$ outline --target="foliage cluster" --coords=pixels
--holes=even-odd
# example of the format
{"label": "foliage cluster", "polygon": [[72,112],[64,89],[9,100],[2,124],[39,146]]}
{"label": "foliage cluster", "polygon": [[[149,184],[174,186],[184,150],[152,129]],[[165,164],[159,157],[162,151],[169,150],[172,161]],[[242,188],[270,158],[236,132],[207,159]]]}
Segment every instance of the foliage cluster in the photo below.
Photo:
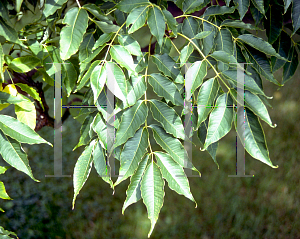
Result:
{"label": "foliage cluster", "polygon": [[[95,105],[95,108],[81,108],[77,117],[83,119],[79,142],[74,148],[86,146],[74,169],[74,191],[73,208],[77,196],[84,185],[93,166],[104,181],[108,183],[114,192],[115,186],[130,177],[130,181],[122,212],[130,205],[142,199],[147,208],[151,226],[148,236],[152,233],[163,204],[165,180],[171,189],[196,203],[190,191],[189,182],[183,168],[188,168],[200,174],[189,158],[182,142],[188,140],[195,134],[216,163],[217,143],[233,128],[238,129],[237,115],[244,115],[244,135],[238,136],[245,139],[245,149],[250,155],[273,168],[260,119],[274,128],[267,109],[269,97],[264,93],[262,78],[282,87],[294,74],[298,65],[298,43],[294,40],[300,29],[300,1],[238,0],[231,1],[187,0],[149,2],[148,0],[98,1],[94,4],[76,1],[57,0],[41,1],[17,1],[2,1],[0,7],[0,74],[0,111],[13,103],[16,116],[0,115],[0,153],[4,160],[13,167],[27,174],[34,180],[27,156],[20,144],[51,144],[40,137],[36,132],[44,126],[54,125],[48,114],[49,109],[43,92],[54,86],[54,78],[58,68],[56,63],[62,63],[61,68],[65,98],[73,96],[82,97],[82,105]],[[236,109],[239,97],[237,91],[237,63],[250,63],[245,66],[245,91],[244,96],[245,108]],[[114,183],[111,178],[111,168],[115,168],[107,159],[112,151],[120,163],[119,176]],[[184,116],[192,112],[192,130],[185,132]],[[151,135],[164,151],[152,151],[150,140]],[[272,74],[283,67],[283,75],[280,83]],[[256,32],[266,30],[267,40],[256,36]],[[108,97],[111,93],[115,96],[114,105],[110,108]],[[0,198],[9,199],[2,183]],[[147,125],[150,114],[157,123]],[[153,90],[156,98],[150,98],[146,93]],[[191,65],[185,73],[183,69],[187,62]],[[110,139],[110,131],[116,134]],[[71,105],[75,99],[66,103]]]}

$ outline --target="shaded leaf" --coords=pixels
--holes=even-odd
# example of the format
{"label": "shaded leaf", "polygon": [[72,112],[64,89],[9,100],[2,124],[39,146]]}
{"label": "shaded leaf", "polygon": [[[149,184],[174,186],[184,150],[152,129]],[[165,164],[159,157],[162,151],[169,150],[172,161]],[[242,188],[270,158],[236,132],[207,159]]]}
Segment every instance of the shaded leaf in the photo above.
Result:
{"label": "shaded leaf", "polygon": [[215,5],[217,6],[211,6],[206,9],[203,15],[203,16],[220,15],[229,14],[234,12],[236,8],[235,7],[231,7],[223,6]]}
{"label": "shaded leaf", "polygon": [[281,57],[269,43],[265,41],[261,38],[255,36],[251,34],[242,34],[244,35],[240,35],[237,39],[238,39],[256,49],[268,55],[275,56],[280,59],[285,60],[286,60],[285,58]]}
{"label": "shaded leaf", "polygon": [[105,153],[99,142],[100,141],[96,142],[95,146],[93,150],[93,158],[94,166],[99,176],[107,183],[114,189],[114,186],[110,176],[110,167],[111,166],[107,165]]}
{"label": "shaded leaf", "polygon": [[147,0],[125,0],[121,1],[119,4],[118,3],[116,7],[123,12],[129,13],[132,10],[137,7],[140,7],[142,5],[148,5],[151,3]]}
{"label": "shaded leaf", "polygon": [[[207,136],[208,122],[209,120],[207,119],[201,123],[199,128],[198,131],[198,137],[202,146],[202,148],[204,144]],[[216,160],[216,154],[219,142],[218,141],[209,145],[206,150],[209,153],[213,160],[216,164],[219,170],[219,165]]]}
{"label": "shaded leaf", "polygon": [[283,85],[289,80],[290,80],[295,73],[299,63],[298,58],[298,54],[295,46],[292,46],[289,51],[288,58],[288,60],[291,62],[286,62],[283,68],[283,78],[282,85]]}

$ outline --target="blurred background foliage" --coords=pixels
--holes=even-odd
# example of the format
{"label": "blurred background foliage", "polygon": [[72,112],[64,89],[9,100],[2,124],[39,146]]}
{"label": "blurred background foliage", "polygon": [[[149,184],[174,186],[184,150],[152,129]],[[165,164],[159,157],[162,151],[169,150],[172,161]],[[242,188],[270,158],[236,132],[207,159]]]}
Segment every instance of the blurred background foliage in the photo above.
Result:
{"label": "blurred background foliage", "polygon": [[[300,238],[300,203],[299,176],[300,166],[299,161],[300,149],[299,144],[300,120],[299,97],[300,82],[298,69],[294,77],[279,90],[276,86],[264,80],[264,87],[266,94],[275,97],[270,102],[274,108],[269,110],[272,121],[277,124],[277,128],[270,128],[266,123],[262,122],[265,132],[271,159],[274,164],[280,166],[275,170],[254,159],[246,153],[246,174],[254,174],[255,178],[231,178],[227,176],[235,174],[235,155],[236,135],[234,130],[221,140],[217,153],[217,159],[220,166],[219,170],[207,152],[200,151],[198,141],[193,141],[198,146],[193,148],[193,162],[202,174],[201,178],[193,177],[189,178],[192,192],[198,204],[198,208],[190,201],[169,189],[166,182],[165,189],[165,202],[160,214],[159,219],[151,238],[155,239],[184,238]],[[145,207],[141,201],[129,207],[122,216],[121,211],[129,181],[122,182],[117,188],[114,196],[108,185],[100,179],[94,169],[79,196],[76,202],[75,209],[71,209],[73,190],[72,178],[49,178],[44,176],[53,174],[53,148],[45,145],[25,145],[24,149],[28,152],[30,164],[35,177],[42,182],[37,183],[21,172],[11,168],[1,178],[5,185],[8,193],[13,200],[0,200],[1,207],[6,211],[0,214],[0,223],[6,230],[15,231],[20,239],[49,238],[59,239],[84,238],[130,238],[135,239],[146,238],[150,224]],[[71,117],[63,124],[63,174],[72,175],[75,164],[84,147],[72,151],[79,138],[80,123]],[[43,138],[53,144],[53,129],[46,127],[39,132]],[[54,98],[51,89],[46,92],[48,99]],[[9,114],[11,109],[8,107],[0,113]],[[280,69],[275,75],[278,80],[282,74]],[[7,164],[0,158],[0,166]],[[49,100],[50,109],[53,101]],[[157,146],[154,150],[161,150]]]}

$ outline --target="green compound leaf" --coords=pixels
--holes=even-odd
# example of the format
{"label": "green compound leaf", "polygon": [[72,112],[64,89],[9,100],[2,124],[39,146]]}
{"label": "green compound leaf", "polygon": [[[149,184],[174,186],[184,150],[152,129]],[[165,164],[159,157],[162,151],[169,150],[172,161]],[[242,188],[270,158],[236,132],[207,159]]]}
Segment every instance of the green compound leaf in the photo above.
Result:
{"label": "green compound leaf", "polygon": [[247,12],[250,5],[250,0],[234,0],[234,2],[238,10],[240,16],[240,20],[242,20],[244,17],[246,13]]}
{"label": "green compound leaf", "polygon": [[168,54],[164,53],[163,55],[157,55],[159,54],[152,55],[152,60],[156,65],[161,72],[165,74],[164,75],[171,77],[177,83],[183,83],[184,81],[183,77],[180,72],[176,63],[175,62]]}
{"label": "green compound leaf", "polygon": [[197,111],[198,115],[197,128],[198,129],[201,123],[206,120],[207,117],[213,108],[214,103],[215,99],[216,98],[220,87],[217,79],[216,78],[212,78],[204,82],[200,88],[198,95],[197,104]]}
{"label": "green compound leaf", "polygon": [[3,182],[1,180],[0,183],[0,198],[3,199],[7,200],[11,200],[11,199],[7,193]]}
{"label": "green compound leaf", "polygon": [[148,5],[151,3],[147,0],[123,0],[119,2],[116,7],[123,12],[129,13],[130,12],[134,9],[134,8],[139,7],[142,5]]}
{"label": "green compound leaf", "polygon": [[32,173],[27,156],[27,155],[21,146],[21,144],[12,138],[11,138],[6,135],[0,130],[0,153],[4,160],[13,167],[22,172],[23,172],[32,178],[34,181],[39,182],[37,179],[35,179]]}
{"label": "green compound leaf", "polygon": [[190,99],[194,92],[202,83],[204,78],[207,74],[207,65],[206,61],[198,61],[194,63],[193,63],[188,70],[187,70],[185,79],[186,95],[186,99]]}
{"label": "green compound leaf", "polygon": [[250,34],[242,34],[244,35],[240,35],[237,39],[242,41],[254,48],[268,55],[275,56],[278,58],[286,61],[286,59],[280,56],[275,50],[272,46],[272,45],[265,41],[263,39]]}
{"label": "green compound leaf", "polygon": [[273,126],[267,109],[265,105],[260,98],[256,95],[248,91],[246,91],[244,92],[245,102],[245,106],[248,108],[258,116],[272,127],[276,127],[274,126]]}
{"label": "green compound leaf", "polygon": [[74,194],[72,206],[72,209],[74,209],[75,203],[76,198],[86,181],[89,176],[92,167],[93,159],[92,153],[97,141],[93,140],[90,144],[91,145],[87,146],[78,159],[75,165],[74,172],[73,180],[74,190]]}
{"label": "green compound leaf", "polygon": [[222,50],[218,51],[214,51],[211,55],[210,53],[210,56],[217,60],[227,64],[233,63],[237,63],[237,61],[235,57]]}
{"label": "green compound leaf", "polygon": [[37,119],[35,104],[34,106],[34,102],[28,101],[24,101],[15,105],[15,114],[17,115],[17,119],[21,122],[27,125],[32,129],[34,130],[36,126],[36,117]]}
{"label": "green compound leaf", "polygon": [[300,27],[300,2],[296,0],[293,0],[292,18],[292,21],[294,30],[292,34],[293,35],[295,34]]}
{"label": "green compound leaf", "polygon": [[240,28],[250,30],[256,30],[259,29],[255,27],[249,23],[244,23],[243,21],[239,20],[231,20],[227,19],[221,23],[221,27],[224,26],[229,27]]}
{"label": "green compound leaf", "polygon": [[113,45],[110,50],[110,53],[113,59],[122,66],[126,68],[128,70],[133,72],[135,71],[135,67],[132,56],[131,55],[127,49],[123,46],[119,45]]}
{"label": "green compound leaf", "polygon": [[269,154],[263,130],[259,121],[256,115],[250,110],[246,108],[246,114],[244,114],[244,111],[242,107],[240,107],[237,113],[239,118],[240,117],[245,120],[243,121],[237,122],[237,126],[241,129],[245,128],[244,129],[244,136],[240,135],[241,130],[237,130],[238,134],[240,138],[244,138],[245,146],[246,151],[254,158],[255,158],[268,165],[273,168],[277,168],[279,166],[274,166],[271,161],[269,157]]}
{"label": "green compound leaf", "polygon": [[192,53],[193,53],[194,49],[193,45],[190,43],[187,44],[189,45],[184,46],[182,50],[181,49],[180,58],[180,64],[181,62],[180,66],[182,67],[185,63],[187,63],[189,58]]}
{"label": "green compound leaf", "polygon": [[3,36],[6,40],[11,42],[14,43],[18,44],[25,48],[27,48],[19,39],[18,34],[15,30],[15,29],[8,25],[7,24],[2,18],[1,16],[0,19],[0,36]]}
{"label": "green compound leaf", "polygon": [[83,36],[88,26],[88,13],[82,8],[80,8],[74,7],[67,12],[64,18],[63,23],[68,25],[64,27],[63,27],[60,34],[60,56],[62,60],[66,60],[68,59],[74,54],[78,51],[80,45],[83,40]]}
{"label": "green compound leaf", "polygon": [[53,14],[59,9],[68,1],[66,0],[46,0],[45,3],[44,7],[43,14],[46,18]]}
{"label": "green compound leaf", "polygon": [[220,15],[229,14],[234,12],[236,8],[234,7],[220,6],[216,5],[218,6],[212,6],[207,8],[204,13],[203,16]]}
{"label": "green compound leaf", "polygon": [[177,36],[177,28],[178,24],[176,20],[171,13],[167,10],[163,9],[163,13],[165,18],[167,22],[167,24],[170,30],[172,30],[172,32],[175,36],[176,38]]}
{"label": "green compound leaf", "polygon": [[126,24],[127,28],[130,24],[131,25],[130,30],[129,28],[128,34],[130,34],[136,31],[142,27],[145,23],[147,18],[149,9],[149,5],[145,5],[143,6],[137,7],[132,10],[128,16],[126,22]]}
{"label": "green compound leaf", "polygon": [[157,125],[153,124],[149,126],[152,129],[155,141],[173,158],[175,162],[177,162],[180,166],[191,169],[199,173],[200,176],[200,173],[193,165],[188,156],[186,151],[179,140],[171,136],[170,134],[166,133],[164,129]]}
{"label": "green compound leaf", "polygon": [[195,202],[197,208],[197,204],[190,191],[190,188],[188,179],[183,169],[179,164],[175,162],[169,154],[161,152],[154,152],[155,155],[157,160],[157,164],[160,168],[162,173],[163,178],[167,180],[169,188],[181,195],[183,195],[192,201]]}
{"label": "green compound leaf", "polygon": [[[207,120],[203,121],[199,127],[198,132],[198,137],[200,141],[201,145],[202,148],[204,144],[207,136],[208,122],[210,120],[206,119]],[[216,154],[219,142],[216,142],[209,145],[206,150],[210,155],[217,166],[219,170],[219,165],[216,159]],[[201,148],[200,149],[201,151]]]}
{"label": "green compound leaf", "polygon": [[[266,97],[267,97],[263,91],[259,86],[254,79],[246,74],[244,74],[244,79],[245,89],[250,91],[253,93],[262,95]],[[228,70],[223,72],[220,74],[224,76],[227,78],[232,81],[236,86],[237,84],[237,71],[235,70]]]}
{"label": "green compound leaf", "polygon": [[154,6],[155,7],[150,8],[148,15],[148,19],[147,22],[151,32],[156,38],[160,46],[162,46],[163,38],[165,31],[165,21],[164,16],[162,12],[159,8]]}
{"label": "green compound leaf", "polygon": [[36,57],[30,56],[24,56],[22,57],[16,58],[11,61],[8,67],[14,71],[21,73],[24,73],[29,71],[33,69],[37,66],[41,64],[40,59]]}
{"label": "green compound leaf", "polygon": [[179,116],[173,108],[169,107],[166,103],[153,99],[151,99],[150,102],[150,109],[155,120],[161,123],[167,133],[174,135],[176,138],[185,139],[185,135],[183,125],[181,120]]}
{"label": "green compound leaf", "polygon": [[21,102],[31,102],[26,98],[19,95],[15,96],[14,96],[8,93],[4,92],[1,92],[0,90],[0,104],[4,104],[6,103],[13,104],[17,104]]}
{"label": "green compound leaf", "polygon": [[146,169],[141,183],[141,195],[143,199],[143,201],[147,208],[148,214],[148,218],[150,219],[151,223],[151,228],[148,234],[148,238],[151,235],[155,225],[158,219],[160,211],[163,205],[164,194],[164,181],[160,170],[156,163],[152,161]]}
{"label": "green compound leaf", "polygon": [[94,103],[96,102],[103,88],[106,81],[107,75],[106,69],[106,65],[105,64],[102,64],[95,66],[90,76],[91,87],[93,91],[94,97]]}
{"label": "green compound leaf", "polygon": [[104,151],[99,141],[97,141],[93,150],[93,160],[94,166],[98,174],[103,180],[104,181],[110,185],[113,190],[114,188],[114,186],[110,176],[110,167],[111,166],[107,165],[105,152]]}
{"label": "green compound leaf", "polygon": [[211,113],[209,118],[209,122],[207,131],[207,135],[204,146],[204,150],[208,148],[207,147],[213,143],[218,141],[227,134],[230,130],[232,125],[233,117],[233,101],[229,94],[225,93],[218,97],[218,98],[216,102],[216,106]]}
{"label": "green compound leaf", "polygon": [[126,142],[129,138],[133,137],[135,133],[145,121],[147,117],[148,113],[148,108],[145,101],[139,100],[136,104],[126,110],[122,116],[121,122],[117,132],[114,147],[116,147]]}
{"label": "green compound leaf", "polygon": [[174,105],[183,106],[184,106],[184,102],[180,93],[176,85],[170,80],[166,77],[159,73],[154,73],[152,74],[151,74],[148,80],[149,84],[153,87],[154,92],[159,96],[165,98],[167,102],[171,101]]}
{"label": "green compound leaf", "polygon": [[139,164],[141,161],[143,157],[147,152],[148,144],[148,138],[149,136],[147,128],[140,128],[135,134],[135,135],[126,142],[123,149],[121,153],[120,162],[119,176],[117,180],[114,185],[115,186],[117,185],[128,178],[128,177],[132,176],[137,169]]}
{"label": "green compound leaf", "polygon": [[296,50],[295,46],[292,46],[289,51],[288,56],[288,60],[291,62],[286,62],[283,68],[283,78],[282,85],[283,85],[294,76],[295,73],[299,63],[298,56],[298,54]]}
{"label": "green compound leaf", "polygon": [[0,128],[3,132],[3,133],[20,142],[20,143],[35,144],[45,143],[50,145],[51,146],[53,145],[52,144],[46,141],[38,135],[35,131],[25,124],[10,116],[4,115],[0,115]]}
{"label": "green compound leaf", "polygon": [[141,199],[141,185],[142,177],[144,174],[147,164],[149,158],[149,154],[147,154],[142,160],[139,164],[137,169],[130,179],[130,183],[126,192],[127,197],[126,198],[123,205],[122,210],[122,214],[124,214],[125,209],[130,205],[134,203],[135,203]]}
{"label": "green compound leaf", "polygon": [[119,35],[118,38],[119,43],[123,46],[128,50],[130,54],[137,56],[143,56],[142,51],[141,53],[141,48],[139,44],[132,36],[128,35]]}
{"label": "green compound leaf", "polygon": [[260,52],[253,48],[248,47],[247,49],[249,54],[249,59],[252,64],[252,66],[257,72],[263,76],[268,80],[273,83],[277,85],[280,85],[276,79],[274,77],[272,73],[271,68],[270,62],[266,55]]}

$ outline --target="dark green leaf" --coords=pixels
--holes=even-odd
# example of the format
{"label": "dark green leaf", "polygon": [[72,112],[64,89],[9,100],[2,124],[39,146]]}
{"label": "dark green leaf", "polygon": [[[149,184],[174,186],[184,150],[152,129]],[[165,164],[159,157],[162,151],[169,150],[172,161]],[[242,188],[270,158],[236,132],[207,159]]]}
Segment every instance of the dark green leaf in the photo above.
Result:
{"label": "dark green leaf", "polygon": [[153,7],[149,10],[147,22],[151,32],[156,38],[160,46],[162,45],[164,35],[165,31],[165,21],[164,16],[161,10],[157,7]]}
{"label": "dark green leaf", "polygon": [[246,13],[247,12],[250,5],[250,0],[234,0],[234,2],[238,10],[240,16],[240,20],[242,20],[244,17]]}
{"label": "dark green leaf", "polygon": [[299,63],[298,58],[298,54],[295,46],[292,46],[290,49],[288,56],[288,60],[291,62],[286,62],[283,68],[283,78],[282,85],[283,85],[289,80],[290,80],[295,73]]}
{"label": "dark green leaf", "polygon": [[292,35],[296,33],[296,32],[300,27],[300,1],[294,0],[293,1],[292,17],[292,21],[294,30],[292,34]]}
{"label": "dark green leaf", "polygon": [[246,113],[244,113],[244,108],[240,107],[237,113],[240,118],[245,120],[240,120],[238,123],[237,127],[240,129],[244,129],[244,136],[240,135],[241,130],[237,130],[238,134],[240,138],[244,138],[245,146],[246,151],[253,157],[270,166],[273,168],[277,168],[279,166],[274,166],[270,160],[265,138],[263,130],[257,116],[248,109],[247,108],[245,109]]}
{"label": "dark green leaf", "polygon": [[131,12],[131,10],[137,7],[140,7],[142,5],[148,5],[151,3],[147,0],[123,0],[119,2],[116,7],[120,10],[127,13]]}
{"label": "dark green leaf", "polygon": [[175,105],[183,106],[184,104],[183,100],[175,84],[166,77],[158,73],[154,73],[150,75],[149,82],[151,86],[152,86],[154,91],[158,96],[163,97],[165,98],[168,103],[170,101]]}
{"label": "dark green leaf", "polygon": [[203,15],[203,16],[220,15],[229,14],[234,12],[236,8],[235,7],[231,7],[223,6],[215,5],[217,6],[211,6],[206,9]]}

